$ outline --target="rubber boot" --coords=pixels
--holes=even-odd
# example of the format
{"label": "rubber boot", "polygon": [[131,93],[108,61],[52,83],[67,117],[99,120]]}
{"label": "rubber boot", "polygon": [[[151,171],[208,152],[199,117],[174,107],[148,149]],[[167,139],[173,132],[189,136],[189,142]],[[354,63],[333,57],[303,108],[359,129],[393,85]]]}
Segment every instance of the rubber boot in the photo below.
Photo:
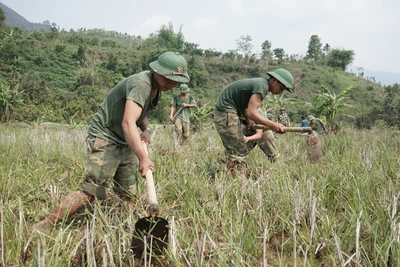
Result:
{"label": "rubber boot", "polygon": [[40,222],[33,226],[33,230],[47,230],[59,222],[64,218],[68,218],[73,215],[77,213],[83,206],[94,201],[95,197],[86,194],[81,191],[76,191],[66,196],[63,200],[62,200],[60,204],[53,212]]}

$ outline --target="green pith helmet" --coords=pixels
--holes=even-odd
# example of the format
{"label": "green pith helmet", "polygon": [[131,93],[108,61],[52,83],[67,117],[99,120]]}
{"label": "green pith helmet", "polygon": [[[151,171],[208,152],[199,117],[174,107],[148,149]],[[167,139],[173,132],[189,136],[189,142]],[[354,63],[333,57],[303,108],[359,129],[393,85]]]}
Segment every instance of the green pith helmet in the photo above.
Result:
{"label": "green pith helmet", "polygon": [[286,108],[282,107],[281,106],[280,111],[285,110],[285,109]]}
{"label": "green pith helmet", "polygon": [[159,56],[159,58],[155,61],[154,61],[149,64],[150,68],[155,72],[165,77],[170,80],[181,83],[185,83],[190,81],[190,78],[187,72],[187,63],[184,57],[179,54],[180,53],[174,52],[166,52]]}
{"label": "green pith helmet", "polygon": [[292,74],[288,71],[284,69],[281,68],[274,71],[268,72],[266,73],[268,74],[276,79],[284,85],[286,85],[285,86],[289,92],[293,92],[293,78]]}
{"label": "green pith helmet", "polygon": [[190,91],[190,88],[185,84],[180,84],[179,88],[179,92],[184,93],[186,93]]}
{"label": "green pith helmet", "polygon": [[312,115],[310,115],[307,117],[308,121],[315,120],[315,117]]}

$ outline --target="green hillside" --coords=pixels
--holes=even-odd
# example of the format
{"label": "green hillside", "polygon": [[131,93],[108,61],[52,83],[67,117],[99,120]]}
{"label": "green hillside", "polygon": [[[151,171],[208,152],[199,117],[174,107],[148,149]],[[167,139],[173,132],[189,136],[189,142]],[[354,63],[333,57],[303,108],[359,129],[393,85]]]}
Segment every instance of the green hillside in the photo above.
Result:
{"label": "green hillside", "polygon": [[[384,120],[391,126],[398,125],[399,101],[392,103],[394,99],[399,99],[399,90],[396,84],[392,92],[396,97],[387,100],[388,89],[371,81],[346,72],[339,68],[333,68],[327,65],[327,60],[313,61],[303,59],[299,60],[287,55],[279,59],[262,59],[256,55],[244,56],[238,52],[223,53],[218,51],[198,49],[198,45],[186,40],[181,32],[175,33],[172,27],[163,26],[148,38],[97,29],[73,31],[60,31],[54,27],[49,31],[29,31],[16,27],[12,28],[2,24],[0,33],[1,37],[0,46],[0,80],[3,102],[0,112],[2,121],[15,121],[38,122],[46,121],[64,123],[87,123],[108,91],[123,78],[140,71],[148,69],[148,63],[156,59],[162,52],[170,50],[177,51],[184,55],[188,62],[191,79],[189,85],[192,89],[192,94],[198,99],[199,107],[212,107],[220,91],[228,84],[238,79],[253,77],[266,77],[266,72],[274,69],[283,67],[291,71],[295,79],[295,92],[280,99],[271,99],[265,102],[265,107],[275,109],[284,104],[293,122],[299,122],[301,115],[313,114],[319,116],[320,112],[313,103],[316,95],[321,93],[321,85],[334,94],[338,94],[347,87],[352,86],[347,102],[348,106],[342,110],[341,122],[362,127],[370,127],[377,119]],[[160,123],[167,120],[170,99],[176,91],[166,93],[159,107],[163,112],[158,112],[151,119],[151,123]],[[297,99],[297,104],[290,104],[285,98]]]}

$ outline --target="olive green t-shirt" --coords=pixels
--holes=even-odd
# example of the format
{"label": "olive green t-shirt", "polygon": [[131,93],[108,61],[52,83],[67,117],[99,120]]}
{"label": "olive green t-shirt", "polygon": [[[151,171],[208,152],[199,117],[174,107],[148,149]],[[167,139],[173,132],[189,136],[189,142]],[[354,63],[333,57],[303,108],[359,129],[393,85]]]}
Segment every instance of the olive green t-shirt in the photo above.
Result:
{"label": "olive green t-shirt", "polygon": [[142,112],[140,117],[137,122],[138,127],[147,116],[150,110],[156,107],[161,96],[160,89],[157,94],[157,95],[152,102],[151,99],[152,75],[150,71],[144,71],[126,78],[117,84],[108,94],[90,122],[88,130],[88,134],[108,141],[118,145],[127,145],[122,126],[122,122],[124,114],[125,106],[127,100],[131,100],[133,101],[142,107]]}
{"label": "olive green t-shirt", "polygon": [[323,123],[322,120],[318,118],[315,118],[316,124],[316,126],[311,128],[313,129],[313,130],[319,134],[323,134],[325,133],[324,130],[323,125],[322,127]]}
{"label": "olive green t-shirt", "polygon": [[[174,96],[172,101],[171,104],[171,105],[175,107],[175,115],[181,107],[182,102],[183,103],[188,104],[196,104],[196,102],[192,95],[188,94],[185,100],[181,99],[180,94],[175,96]],[[185,122],[190,123],[190,118],[191,108],[186,107],[182,109],[176,117],[181,119],[181,120]]]}
{"label": "olive green t-shirt", "polygon": [[224,88],[219,97],[216,104],[216,108],[224,112],[236,113],[240,116],[243,116],[242,112],[248,107],[248,103],[252,94],[260,93],[263,100],[267,94],[269,89],[268,80],[264,78],[250,78],[236,81]]}

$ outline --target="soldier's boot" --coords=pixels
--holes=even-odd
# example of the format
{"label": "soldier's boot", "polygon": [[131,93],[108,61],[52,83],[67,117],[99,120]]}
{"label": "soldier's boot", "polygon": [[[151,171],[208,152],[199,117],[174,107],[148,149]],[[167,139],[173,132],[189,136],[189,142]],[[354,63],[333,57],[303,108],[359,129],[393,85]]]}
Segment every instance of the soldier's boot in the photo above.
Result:
{"label": "soldier's boot", "polygon": [[40,222],[33,226],[33,230],[39,230],[45,231],[47,230],[59,222],[64,218],[68,218],[73,215],[77,213],[83,206],[94,201],[96,199],[92,196],[86,194],[79,190],[68,195],[63,199],[59,205],[53,212]]}
{"label": "soldier's boot", "polygon": [[183,144],[187,142],[188,141],[188,137],[183,136],[182,143]]}
{"label": "soldier's boot", "polygon": [[239,162],[230,160],[232,159],[227,158],[227,167],[230,173],[233,177],[235,176],[236,172],[239,172],[239,175],[244,178],[246,177],[247,165],[245,162]]}
{"label": "soldier's boot", "polygon": [[233,161],[228,157],[226,159],[226,165],[228,170],[233,177],[235,176],[235,172],[236,166],[235,162]]}
{"label": "soldier's boot", "polygon": [[236,165],[237,170],[238,170],[240,175],[242,178],[246,178],[247,164],[244,162],[237,162]]}

